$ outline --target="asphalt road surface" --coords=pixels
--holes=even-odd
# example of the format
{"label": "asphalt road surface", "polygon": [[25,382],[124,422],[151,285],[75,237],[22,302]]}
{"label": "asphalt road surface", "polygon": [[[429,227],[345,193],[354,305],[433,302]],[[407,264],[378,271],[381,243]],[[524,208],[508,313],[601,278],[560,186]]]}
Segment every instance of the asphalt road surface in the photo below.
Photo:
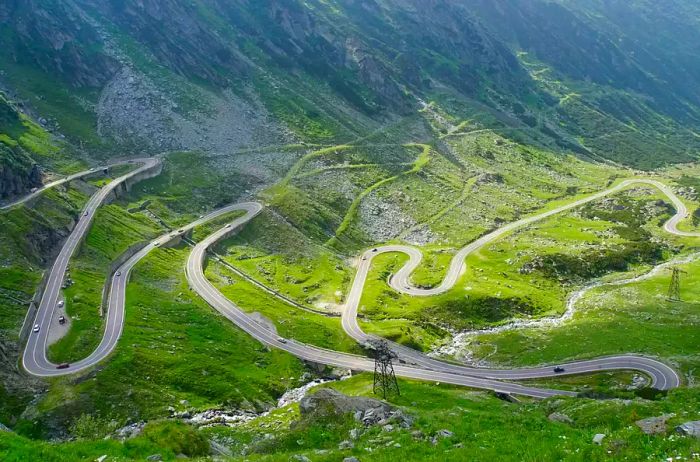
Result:
{"label": "asphalt road surface", "polygon": [[49,273],[46,286],[39,305],[35,321],[32,325],[39,324],[39,332],[31,332],[23,354],[23,366],[29,373],[39,376],[54,375],[50,373],[56,371],[56,365],[51,363],[46,356],[46,350],[53,313],[57,306],[60,291],[62,287],[69,261],[88,230],[97,209],[109,195],[113,191],[122,183],[150,168],[158,164],[161,160],[152,158],[134,160],[133,163],[142,163],[140,167],[114,180],[99,190],[90,198],[81,215],[75,227],[64,244]]}
{"label": "asphalt road surface", "polygon": [[34,198],[37,197],[47,190],[69,182],[101,171],[105,169],[112,168],[117,166],[124,165],[139,161],[140,160],[130,160],[115,163],[100,167],[91,168],[91,169],[73,174],[46,184],[29,194],[17,199],[14,201],[0,206],[0,210],[8,209],[25,203]]}
{"label": "asphalt road surface", "polygon": [[[63,369],[59,369],[45,358],[46,342],[51,317],[69,259],[87,229],[92,216],[109,192],[106,187],[92,197],[86,208],[88,215],[83,217],[67,241],[51,271],[50,278],[37,317],[41,332],[31,335],[23,356],[23,364],[29,373],[39,376],[55,376],[71,374],[95,365],[114,350],[123,329],[125,304],[125,291],[130,272],[137,263],[155,248],[177,237],[178,232],[172,232],[153,241],[133,256],[116,271],[111,282],[104,336],[99,346],[90,356]],[[214,308],[256,339],[269,346],[280,349],[308,361],[355,370],[372,371],[375,363],[369,358],[324,349],[283,338],[251,317],[223,295],[203,274],[208,248],[236,231],[261,212],[263,206],[253,201],[224,207],[181,229],[185,231],[227,213],[239,210],[247,212],[196,245],[188,258],[186,272],[190,286]],[[421,296],[444,292],[453,286],[458,278],[468,254],[508,232],[616,192],[634,183],[650,184],[662,190],[674,203],[679,213],[664,226],[666,230],[676,234],[696,236],[696,233],[683,233],[677,230],[677,223],[688,214],[681,201],[663,184],[650,180],[628,180],[613,188],[541,214],[518,221],[485,236],[461,250],[454,259],[444,281],[438,288],[427,290],[412,288],[408,277],[420,261],[422,254],[415,248],[404,246],[387,246],[366,252],[354,281],[343,318],[343,326],[349,334],[362,343],[373,338],[361,331],[356,321],[357,309],[372,257],[383,252],[407,252],[411,259],[392,280],[392,287],[401,292]],[[401,361],[394,367],[398,376],[461,385],[541,398],[558,395],[575,395],[573,392],[531,387],[500,381],[558,376],[552,366],[546,367],[503,370],[474,368],[436,360],[409,348],[391,343]],[[563,364],[566,374],[577,374],[616,370],[637,370],[650,376],[656,389],[670,389],[680,386],[680,378],[672,368],[654,359],[631,354]],[[135,171],[109,184],[114,187]]]}
{"label": "asphalt road surface", "polygon": [[[683,236],[699,237],[700,233],[683,232],[677,229],[677,224],[688,216],[688,209],[670,188],[656,180],[625,180],[614,187],[537,215],[531,216],[509,224],[485,235],[462,249],[453,257],[446,275],[441,284],[434,288],[426,289],[414,287],[409,277],[422,261],[422,252],[414,247],[399,245],[382,246],[367,250],[363,254],[343,312],[342,323],[344,330],[358,342],[365,343],[377,338],[363,332],[356,319],[366,279],[374,257],[383,253],[399,252],[408,255],[409,260],[389,281],[392,288],[398,292],[415,296],[428,296],[440,294],[452,289],[459,278],[465,266],[465,259],[472,253],[510,232],[563,212],[616,193],[634,184],[642,184],[654,186],[670,199],[676,209],[676,214],[663,226],[666,231],[673,234]],[[591,360],[560,364],[566,371],[555,375],[570,375],[603,370],[637,370],[645,373],[652,378],[652,385],[660,389],[668,389],[680,386],[680,379],[675,371],[665,364],[650,358],[633,355],[622,355]],[[415,350],[389,341],[390,347],[405,361],[426,368],[499,379],[521,379],[554,376],[552,367],[521,369],[516,371],[479,368],[473,368],[441,361],[429,357]]]}

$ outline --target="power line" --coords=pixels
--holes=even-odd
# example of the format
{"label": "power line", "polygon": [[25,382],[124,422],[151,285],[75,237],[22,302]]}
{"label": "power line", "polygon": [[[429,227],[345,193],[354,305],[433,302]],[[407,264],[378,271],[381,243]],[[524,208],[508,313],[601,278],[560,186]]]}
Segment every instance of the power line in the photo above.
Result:
{"label": "power line", "polygon": [[373,394],[381,394],[384,400],[392,392],[400,396],[400,392],[393,366],[393,359],[398,356],[389,348],[388,343],[384,340],[377,339],[369,342],[367,346],[373,351],[375,360]]}
{"label": "power line", "polygon": [[674,302],[682,301],[680,293],[681,274],[687,274],[687,272],[681,270],[677,267],[672,267],[672,275],[667,297],[668,300]]}

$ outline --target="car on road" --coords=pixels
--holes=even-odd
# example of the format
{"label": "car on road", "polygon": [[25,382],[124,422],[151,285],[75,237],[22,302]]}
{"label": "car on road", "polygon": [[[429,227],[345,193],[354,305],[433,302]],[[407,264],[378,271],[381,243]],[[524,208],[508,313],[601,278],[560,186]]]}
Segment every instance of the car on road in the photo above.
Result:
{"label": "car on road", "polygon": [[121,274],[121,271],[118,271],[115,273],[117,277],[121,276],[122,272]]}
{"label": "car on road", "polygon": [[160,246],[160,242],[155,242],[154,245],[155,246],[157,247]]}
{"label": "car on road", "polygon": [[227,223],[229,224],[225,224],[227,225],[224,227],[229,228],[233,225],[231,223]]}
{"label": "car on road", "polygon": [[62,316],[59,316],[58,320],[59,324],[63,325],[64,323],[65,325],[66,320],[65,316],[61,315]]}
{"label": "car on road", "polygon": [[378,250],[379,249],[376,248],[372,249],[372,252],[377,252]]}
{"label": "car on road", "polygon": [[565,372],[565,368],[561,367],[562,366],[558,366],[554,368],[554,372],[556,373],[560,373]]}
{"label": "car on road", "polygon": [[39,324],[35,324],[33,328],[33,332],[36,333],[38,333],[40,331],[40,327]]}
{"label": "car on road", "polygon": [[89,213],[87,210],[84,214],[84,216],[88,216],[89,214]]}
{"label": "car on road", "polygon": [[64,301],[62,300],[60,300],[57,305],[59,308],[64,306]]}
{"label": "car on road", "polygon": [[277,340],[279,342],[285,344],[287,343],[287,339],[286,339],[282,337],[278,337]]}
{"label": "car on road", "polygon": [[70,367],[70,364],[68,363],[62,363],[57,366],[56,369],[66,369]]}

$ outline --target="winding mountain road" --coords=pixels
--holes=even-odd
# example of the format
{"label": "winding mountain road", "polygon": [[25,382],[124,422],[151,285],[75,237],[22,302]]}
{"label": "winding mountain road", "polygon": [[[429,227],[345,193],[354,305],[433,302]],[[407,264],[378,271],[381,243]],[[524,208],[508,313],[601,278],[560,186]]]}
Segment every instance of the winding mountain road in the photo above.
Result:
{"label": "winding mountain road", "polygon": [[[105,358],[114,350],[123,329],[126,287],[131,271],[137,263],[155,248],[176,238],[178,234],[233,211],[247,212],[194,246],[186,264],[186,274],[191,288],[215,309],[253,337],[266,345],[286,351],[304,360],[354,370],[373,371],[375,362],[367,357],[332,351],[283,338],[251,317],[226,297],[205,277],[204,268],[209,248],[238,230],[261,212],[263,205],[253,202],[231,205],[215,211],[176,232],[171,232],[151,242],[120,266],[112,278],[103,339],[97,349],[88,357],[60,370],[46,358],[46,342],[53,312],[69,258],[86,232],[92,216],[109,192],[108,187],[114,187],[135,171],[111,183],[93,196],[85,209],[88,214],[82,218],[67,241],[51,271],[49,281],[37,316],[40,332],[31,335],[23,354],[23,365],[30,374],[46,377],[71,374],[93,366]],[[418,296],[425,296],[444,292],[454,286],[464,265],[464,257],[506,233],[515,229],[617,192],[635,183],[645,183],[657,187],[669,197],[676,207],[678,214],[664,226],[667,231],[686,236],[700,235],[696,233],[683,233],[677,230],[677,223],[688,215],[685,206],[664,184],[651,180],[627,180],[612,188],[547,212],[515,222],[483,237],[458,252],[450,265],[450,269],[441,285],[433,289],[419,289],[410,285],[409,275],[420,263],[422,255],[418,249],[406,246],[385,246],[365,253],[366,259],[361,260],[342,319],[344,328],[353,338],[363,343],[373,338],[361,331],[356,319],[359,302],[373,256],[387,252],[405,252],[411,258],[391,281],[391,285],[400,292]],[[558,395],[576,395],[572,392],[525,386],[500,380],[516,380],[557,376],[551,367],[528,368],[507,370],[481,369],[449,363],[430,358],[412,349],[391,343],[402,362],[394,367],[397,375],[409,378],[454,384],[540,398]],[[681,382],[677,373],[667,365],[654,359],[633,355],[622,355],[564,364],[567,374],[578,374],[614,370],[637,370],[650,376],[654,387],[661,389],[670,389],[680,386]]]}
{"label": "winding mountain road", "polygon": [[[134,159],[133,163],[142,163],[140,167],[114,180],[96,192],[89,200],[80,216],[76,225],[64,244],[49,273],[46,284],[38,309],[35,322],[39,327],[39,332],[31,332],[23,354],[23,366],[30,373],[38,376],[55,375],[56,366],[49,361],[46,356],[47,344],[54,310],[56,309],[60,291],[62,287],[69,261],[87,232],[97,209],[112,192],[123,183],[152,168],[161,163],[160,159],[154,158]],[[89,361],[87,361],[100,351],[96,351],[85,362],[85,367],[94,364],[105,356]],[[107,323],[107,332],[118,329],[121,333],[121,325],[117,326],[110,323],[110,318]]]}
{"label": "winding mountain road", "polygon": [[57,186],[100,172],[100,171],[118,166],[130,164],[142,160],[137,159],[135,160],[131,160],[118,162],[99,167],[93,168],[73,174],[46,184],[36,190],[9,203],[0,205],[0,210],[9,209],[23,204],[40,195],[46,191]]}
{"label": "winding mountain road", "polygon": [[[636,184],[641,184],[656,187],[673,203],[677,213],[665,223],[664,229],[671,234],[688,237],[700,237],[700,233],[686,232],[678,230],[677,225],[688,216],[687,208],[671,189],[659,181],[643,179],[629,179],[621,182],[616,186],[554,209],[513,222],[485,235],[461,249],[453,258],[444,279],[437,287],[426,289],[414,287],[409,277],[422,261],[422,253],[418,248],[401,245],[387,245],[364,251],[342,315],[342,327],[352,338],[361,343],[365,343],[378,338],[365,333],[358,324],[357,317],[364,287],[373,258],[384,253],[404,253],[410,258],[389,281],[390,286],[397,292],[414,296],[428,296],[442,294],[453,288],[466,265],[465,260],[471,254],[510,232],[588,203],[619,192],[626,188]],[[674,370],[665,364],[650,358],[634,355],[624,355],[562,364],[565,371],[556,375],[570,375],[597,370],[635,370],[644,372],[651,377],[653,386],[661,389],[674,388],[680,386],[680,379]],[[553,376],[551,367],[532,368],[516,370],[502,370],[470,367],[448,363],[427,356],[415,350],[390,341],[390,346],[399,357],[410,363],[426,368],[497,379],[522,379]]]}

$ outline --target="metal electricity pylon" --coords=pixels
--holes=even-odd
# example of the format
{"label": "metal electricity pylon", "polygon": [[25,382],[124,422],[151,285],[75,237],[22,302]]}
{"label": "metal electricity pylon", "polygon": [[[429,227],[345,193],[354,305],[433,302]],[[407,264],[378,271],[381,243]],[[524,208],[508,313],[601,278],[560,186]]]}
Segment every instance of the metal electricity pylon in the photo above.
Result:
{"label": "metal electricity pylon", "polygon": [[373,390],[375,394],[381,394],[384,400],[388,395],[393,392],[400,396],[400,392],[393,366],[393,360],[398,356],[389,347],[386,341],[382,340],[372,340],[369,346],[373,351],[375,360],[374,377],[374,383]]}
{"label": "metal electricity pylon", "polygon": [[680,284],[681,274],[687,274],[686,272],[681,270],[677,267],[672,267],[672,276],[667,297],[668,301],[682,301],[680,294]]}

